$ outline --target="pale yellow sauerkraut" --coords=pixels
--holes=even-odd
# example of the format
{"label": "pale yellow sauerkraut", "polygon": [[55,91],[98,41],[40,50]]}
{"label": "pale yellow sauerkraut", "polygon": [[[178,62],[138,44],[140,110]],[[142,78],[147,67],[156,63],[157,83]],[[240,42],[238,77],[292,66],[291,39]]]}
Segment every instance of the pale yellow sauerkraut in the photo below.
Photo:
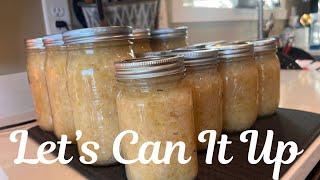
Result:
{"label": "pale yellow sauerkraut", "polygon": [[150,39],[136,39],[134,40],[133,41],[133,45],[132,47],[135,54],[140,54],[148,52],[151,52],[152,50],[150,46]]}
{"label": "pale yellow sauerkraut", "polygon": [[258,115],[261,116],[271,115],[271,114],[275,113],[278,108],[279,104],[280,94],[280,64],[278,59],[275,53],[271,52],[267,53],[257,53],[255,57],[256,59],[256,63],[258,68],[259,76],[259,97],[258,95],[259,101],[259,106]]}
{"label": "pale yellow sauerkraut", "polygon": [[151,49],[154,51],[160,51],[171,50],[179,48],[186,47],[188,45],[185,37],[178,37],[174,38],[162,38],[164,39],[158,38],[152,38],[151,41],[150,46],[151,44]]}
{"label": "pale yellow sauerkraut", "polygon": [[45,76],[45,64],[46,58],[45,51],[43,50],[28,50],[27,53],[27,69],[30,87],[31,89],[33,100],[35,106],[35,110],[37,118],[37,122],[40,128],[46,131],[51,131],[53,130],[51,110],[48,93],[47,84]]}
{"label": "pale yellow sauerkraut", "polygon": [[[188,83],[192,88],[193,92],[194,114],[195,125],[196,133],[196,138],[202,131],[209,130],[216,130],[218,138],[220,136],[222,129],[222,93],[223,83],[217,67],[219,65],[216,65],[196,70],[194,69],[188,69],[186,79]],[[206,143],[197,142],[197,150],[205,150],[208,145],[207,141]]]}
{"label": "pale yellow sauerkraut", "polygon": [[[133,145],[129,143],[132,137],[126,136],[122,141],[122,150],[123,154],[126,159],[135,159],[138,155],[139,148],[145,141],[160,141],[161,145],[159,157],[164,157],[165,143],[168,141],[175,143],[182,140],[186,145],[185,158],[192,157],[191,161],[185,165],[179,164],[177,150],[174,151],[171,157],[171,164],[167,165],[161,164],[157,165],[153,163],[145,165],[138,162],[130,165],[126,165],[126,172],[128,179],[133,180],[137,179],[142,180],[162,180],[160,179],[171,180],[182,179],[186,180],[196,178],[198,165],[197,161],[195,132],[193,118],[193,106],[191,89],[186,87],[179,83],[173,86],[162,85],[145,89],[141,89],[131,86],[123,87],[117,99],[117,103],[119,118],[120,131],[129,130],[135,130],[139,135],[139,143]],[[148,148],[145,157],[150,157],[152,149]]]}
{"label": "pale yellow sauerkraut", "polygon": [[245,130],[251,127],[255,122],[257,117],[258,109],[258,71],[254,59],[251,57],[244,57],[240,58],[234,58],[230,61],[231,60],[225,60],[221,65],[221,74],[224,82],[223,95],[223,130],[228,132],[241,131]]}
{"label": "pale yellow sauerkraut", "polygon": [[118,135],[118,120],[116,106],[116,98],[117,90],[115,76],[114,62],[132,58],[132,51],[131,46],[127,40],[123,41],[115,41],[103,43],[76,45],[68,46],[68,66],[67,70],[68,74],[68,89],[73,109],[74,117],[74,122],[76,130],[81,130],[83,135],[78,142],[79,155],[87,156],[81,151],[81,145],[88,141],[96,141],[100,146],[99,150],[93,150],[97,155],[98,159],[95,165],[107,165],[115,163],[112,150],[115,137]]}
{"label": "pale yellow sauerkraut", "polygon": [[72,111],[70,99],[68,94],[67,85],[67,54],[66,47],[48,47],[46,53],[47,62],[46,63],[46,76],[51,107],[52,111],[53,123],[54,131],[55,135],[59,138],[63,135],[67,135],[69,140],[75,142],[76,138],[75,133],[74,121]]}

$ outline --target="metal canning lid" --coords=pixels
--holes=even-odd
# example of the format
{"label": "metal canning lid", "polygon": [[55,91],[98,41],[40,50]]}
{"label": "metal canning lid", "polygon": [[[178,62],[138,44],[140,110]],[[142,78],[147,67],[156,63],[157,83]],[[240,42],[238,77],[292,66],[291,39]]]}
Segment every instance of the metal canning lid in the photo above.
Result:
{"label": "metal canning lid", "polygon": [[174,50],[167,52],[171,55],[177,56],[181,56],[184,58],[184,62],[187,68],[188,67],[193,67],[200,66],[217,64],[220,60],[218,50],[214,49],[209,49],[205,50],[201,49],[196,50],[186,49],[184,50],[180,49],[178,50]]}
{"label": "metal canning lid", "polygon": [[275,51],[277,50],[276,39],[274,38],[268,38],[270,39],[254,40],[249,42],[253,43],[254,49],[255,54],[256,52],[260,52]]}
{"label": "metal canning lid", "polygon": [[212,49],[212,48],[214,49],[213,45],[214,46],[215,46],[219,44],[226,43],[226,41],[215,41],[211,42],[207,42],[194,44],[187,47],[187,49]]}
{"label": "metal canning lid", "polygon": [[253,45],[252,43],[242,42],[232,42],[230,43],[224,43],[220,45],[214,46],[215,48],[219,50],[219,55],[221,58],[230,59],[228,58],[246,57],[253,56]]}
{"label": "metal canning lid", "polygon": [[133,38],[136,39],[147,39],[151,37],[150,34],[150,29],[133,29]]}
{"label": "metal canning lid", "polygon": [[118,40],[128,40],[133,38],[132,32],[132,28],[128,26],[110,26],[106,27],[98,27],[81,29],[69,31],[64,33],[63,35],[63,39],[66,45],[80,44],[87,43],[91,43],[102,42]]}
{"label": "metal canning lid", "polygon": [[57,46],[63,46],[64,44],[63,38],[62,34],[53,34],[55,35],[50,35],[43,37],[44,46],[46,47]]}
{"label": "metal canning lid", "polygon": [[43,38],[37,38],[33,39],[28,39],[25,41],[26,49],[44,49],[45,47],[44,48]]}
{"label": "metal canning lid", "polygon": [[115,62],[116,77],[119,81],[120,80],[146,79],[158,77],[169,76],[179,74],[184,74],[186,70],[185,66],[183,62],[183,58],[178,56],[172,56],[170,57],[149,57],[141,58],[126,60],[119,62]]}
{"label": "metal canning lid", "polygon": [[169,38],[182,37],[186,37],[188,33],[188,28],[184,26],[180,27],[174,28],[172,28],[156,29],[152,31],[151,32],[151,36],[152,38],[161,39]]}

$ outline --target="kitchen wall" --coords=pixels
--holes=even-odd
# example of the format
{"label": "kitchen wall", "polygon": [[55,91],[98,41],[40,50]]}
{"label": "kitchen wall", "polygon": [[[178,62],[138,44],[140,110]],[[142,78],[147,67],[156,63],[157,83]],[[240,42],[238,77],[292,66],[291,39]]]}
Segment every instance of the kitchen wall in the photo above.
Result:
{"label": "kitchen wall", "polygon": [[24,39],[32,37],[40,36],[44,34],[44,28],[42,12],[41,5],[41,0],[1,0],[0,13],[0,20],[1,24],[0,35],[0,75],[17,73],[26,71],[25,70]]}
{"label": "kitchen wall", "polygon": [[[168,25],[171,27],[181,26],[184,25],[189,27],[189,43],[195,43],[208,41],[221,40],[225,40],[229,41],[236,40],[255,39],[257,36],[257,21],[230,21],[222,22],[224,21],[218,22],[203,22],[181,23],[172,23],[171,18],[172,9],[171,6],[171,0],[167,0],[168,18]],[[306,4],[299,0],[284,0],[280,1],[285,4],[284,5],[289,14],[292,6],[306,6]],[[276,20],[274,28],[270,35],[277,35],[282,32],[286,24],[286,20]]]}

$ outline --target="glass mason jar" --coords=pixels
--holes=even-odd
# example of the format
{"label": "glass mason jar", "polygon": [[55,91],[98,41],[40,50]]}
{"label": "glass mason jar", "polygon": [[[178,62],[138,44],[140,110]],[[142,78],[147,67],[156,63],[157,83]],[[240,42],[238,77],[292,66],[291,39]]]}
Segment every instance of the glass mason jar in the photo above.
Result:
{"label": "glass mason jar", "polygon": [[43,38],[46,49],[46,61],[45,70],[47,83],[50,102],[52,113],[54,133],[59,139],[63,135],[67,135],[69,140],[75,143],[76,139],[74,122],[70,99],[68,94],[67,85],[67,51],[60,33],[55,35],[50,35]]}
{"label": "glass mason jar", "polygon": [[36,39],[32,39],[26,40],[26,47],[27,51],[26,56],[27,60],[27,72],[30,86],[31,90],[37,118],[37,122],[39,126],[42,130],[49,131],[53,130],[51,110],[48,93],[47,88],[47,84],[45,76],[45,60],[46,62],[45,48],[43,44],[43,38],[38,38]]}
{"label": "glass mason jar", "polygon": [[133,37],[134,37],[133,41],[133,45],[132,47],[135,54],[139,54],[152,51],[151,47],[150,46],[150,30],[148,29],[134,29],[133,32]]}
{"label": "glass mason jar", "polygon": [[196,44],[190,45],[186,48],[189,49],[215,49],[215,46],[218,45],[223,44],[221,43],[226,43],[226,41],[213,41],[211,42],[198,43]]}
{"label": "glass mason jar", "polygon": [[[141,145],[149,140],[153,142],[160,141],[161,143],[159,157],[164,157],[166,142],[170,141],[174,144],[180,141],[185,142],[185,157],[191,157],[191,161],[183,165],[178,162],[178,150],[174,151],[171,156],[170,164],[157,164],[151,163],[147,164],[143,164],[139,162],[125,166],[128,179],[137,179],[141,180],[156,179],[193,179],[197,176],[198,167],[194,124],[192,94],[191,90],[183,81],[185,68],[181,57],[168,57],[166,58],[154,57],[152,58],[136,59],[133,61],[125,61],[115,64],[116,68],[116,74],[119,84],[120,91],[117,98],[117,105],[119,117],[119,126],[121,131],[129,130],[133,130],[137,132],[139,136],[139,140],[137,144],[130,144],[131,137],[126,136],[122,139],[121,148],[123,155],[126,159],[133,159],[137,158]],[[150,147],[145,153],[145,157],[150,157],[152,150]]]}
{"label": "glass mason jar", "polygon": [[[192,88],[193,96],[193,101],[195,128],[196,139],[199,134],[203,131],[208,130],[216,130],[218,138],[221,134],[222,128],[222,92],[223,84],[222,79],[218,70],[218,66],[220,62],[220,58],[218,56],[218,51],[213,49],[211,50],[182,50],[175,50],[168,52],[168,54],[180,56],[184,57],[184,61],[187,69],[186,77],[185,79],[188,85]],[[205,143],[197,142],[197,150],[203,150],[207,149],[208,141]]]}
{"label": "glass mason jar", "polygon": [[253,51],[253,45],[246,43],[237,43],[233,44],[217,46],[219,50],[220,55],[224,62],[221,64],[220,71],[224,82],[223,95],[223,130],[229,132],[242,131],[247,129],[251,127],[255,122],[257,117],[258,109],[258,71],[254,60]]}
{"label": "glass mason jar", "polygon": [[254,50],[256,62],[259,74],[259,92],[258,92],[259,103],[258,116],[264,116],[274,114],[277,110],[279,105],[280,93],[280,63],[276,54],[277,49],[276,44],[276,40],[272,38],[269,39],[253,41],[254,46]]}
{"label": "glass mason jar", "polygon": [[187,31],[188,31],[187,27],[178,27],[178,28],[158,29],[151,31],[151,49],[154,51],[162,51],[175,49],[185,47],[187,46]]}
{"label": "glass mason jar", "polygon": [[68,50],[67,68],[68,78],[68,90],[73,110],[75,128],[82,131],[82,136],[77,143],[80,156],[88,157],[81,151],[82,144],[89,141],[94,141],[101,145],[99,149],[95,151],[98,157],[97,162],[93,165],[107,165],[116,163],[112,153],[113,142],[118,133],[118,120],[116,106],[116,96],[117,92],[114,65],[115,62],[131,58],[133,53],[131,48],[132,30],[130,27],[112,26],[114,27],[104,27],[90,28],[70,31],[63,34],[65,43]]}

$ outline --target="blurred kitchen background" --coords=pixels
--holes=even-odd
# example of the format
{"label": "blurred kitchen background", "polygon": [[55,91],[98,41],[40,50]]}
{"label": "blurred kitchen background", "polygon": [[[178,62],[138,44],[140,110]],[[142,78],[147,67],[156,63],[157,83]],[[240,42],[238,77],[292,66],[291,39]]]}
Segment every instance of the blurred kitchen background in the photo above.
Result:
{"label": "blurred kitchen background", "polygon": [[189,44],[219,40],[246,40],[261,37],[281,36],[280,43],[283,47],[281,50],[286,58],[290,58],[290,52],[295,46],[304,51],[303,57],[296,57],[298,54],[291,54],[296,59],[310,59],[317,60],[320,55],[320,29],[318,8],[319,4],[318,0],[264,0],[262,5],[261,0],[23,0],[2,0],[0,8],[1,31],[0,36],[0,128],[2,122],[6,125],[9,118],[11,123],[18,122],[22,119],[33,119],[33,107],[30,95],[25,70],[24,39],[63,32],[72,29],[87,27],[113,25],[129,25],[137,27],[162,28],[166,27],[189,26]]}

